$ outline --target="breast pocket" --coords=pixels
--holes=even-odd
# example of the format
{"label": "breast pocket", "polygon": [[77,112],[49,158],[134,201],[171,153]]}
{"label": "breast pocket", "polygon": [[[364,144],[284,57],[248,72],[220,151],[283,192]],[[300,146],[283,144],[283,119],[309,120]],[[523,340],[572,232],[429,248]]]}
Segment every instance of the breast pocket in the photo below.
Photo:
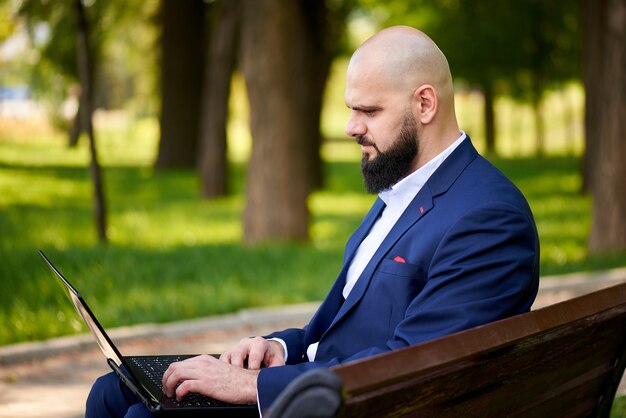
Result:
{"label": "breast pocket", "polygon": [[385,274],[402,277],[417,277],[417,276],[421,270],[421,266],[404,262],[399,262],[394,260],[388,259],[384,259],[380,264],[378,269],[378,273]]}
{"label": "breast pocket", "polygon": [[426,284],[427,276],[425,269],[418,265],[407,263],[398,262],[390,259],[386,259],[381,262],[375,276],[376,286],[379,298],[384,298],[390,314],[388,332],[389,338],[393,334],[397,325],[405,316],[408,307],[415,297],[419,294]]}

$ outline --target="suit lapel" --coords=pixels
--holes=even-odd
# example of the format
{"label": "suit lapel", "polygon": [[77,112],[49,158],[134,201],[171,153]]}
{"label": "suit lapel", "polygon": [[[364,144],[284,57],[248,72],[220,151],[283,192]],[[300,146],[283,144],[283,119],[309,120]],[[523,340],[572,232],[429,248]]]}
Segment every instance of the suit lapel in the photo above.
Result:
{"label": "suit lapel", "polygon": [[393,246],[404,234],[408,229],[432,208],[432,197],[428,188],[423,187],[414,200],[409,205],[381,244],[357,281],[350,294],[333,320],[329,328],[330,329],[348,313],[363,297],[371,281],[374,272],[381,261]]}
{"label": "suit lapel", "polygon": [[348,240],[345,250],[344,255],[343,270],[347,270],[346,266],[349,266],[356,251],[360,244],[365,238],[373,226],[376,221],[380,216],[386,205],[379,197],[378,197],[363,220],[361,224]]}
{"label": "suit lapel", "polygon": [[[343,304],[326,332],[330,329],[358,304],[364,295],[371,281],[374,272],[384,257],[409,229],[434,207],[434,197],[447,191],[465,168],[478,155],[468,137],[458,147],[441,165],[432,175],[406,209],[379,247],[359,278],[347,299]],[[351,253],[342,271],[345,283],[345,274],[356,249],[371,227],[375,218],[365,231],[359,232],[359,240],[352,244]],[[358,229],[353,238],[357,235]]]}
{"label": "suit lapel", "polygon": [[310,322],[311,332],[310,339],[318,341],[322,333],[326,331],[342,305],[343,301],[343,297],[342,292],[345,285],[347,272],[352,260],[359,245],[367,235],[385,207],[385,203],[378,197],[360,225],[347,242],[344,254],[344,260],[342,268],[333,286]]}

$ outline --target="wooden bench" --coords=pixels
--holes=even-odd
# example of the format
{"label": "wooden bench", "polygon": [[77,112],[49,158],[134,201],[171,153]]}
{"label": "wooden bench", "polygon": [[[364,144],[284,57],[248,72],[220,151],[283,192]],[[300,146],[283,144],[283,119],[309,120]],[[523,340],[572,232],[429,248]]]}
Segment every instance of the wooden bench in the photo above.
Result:
{"label": "wooden bench", "polygon": [[507,417],[514,416],[535,417],[607,417],[626,364],[626,283],[533,311],[418,345],[346,364],[330,369],[318,369],[303,375],[286,388],[266,416],[272,417],[386,417],[390,416],[435,417]]}

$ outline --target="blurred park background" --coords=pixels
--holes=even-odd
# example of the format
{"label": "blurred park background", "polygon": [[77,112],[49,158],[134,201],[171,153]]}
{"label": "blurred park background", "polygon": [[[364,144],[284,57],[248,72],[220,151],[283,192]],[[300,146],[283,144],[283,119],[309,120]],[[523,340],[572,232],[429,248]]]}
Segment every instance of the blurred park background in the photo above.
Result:
{"label": "blurred park background", "polygon": [[247,307],[322,300],[340,269],[344,244],[375,198],[364,192],[359,166],[360,148],[342,132],[348,115],[343,99],[344,75],[351,51],[379,28],[393,24],[409,24],[427,32],[447,55],[456,81],[458,119],[479,150],[511,178],[526,195],[535,215],[542,245],[541,262],[542,276],[626,266],[626,29],[626,1],[566,0],[545,1],[397,0],[213,0],[67,0],[0,0],[0,324],[0,345],[43,339],[82,331],[71,306],[36,252],[41,248],[82,292],[105,327],[168,321],[231,312]]}

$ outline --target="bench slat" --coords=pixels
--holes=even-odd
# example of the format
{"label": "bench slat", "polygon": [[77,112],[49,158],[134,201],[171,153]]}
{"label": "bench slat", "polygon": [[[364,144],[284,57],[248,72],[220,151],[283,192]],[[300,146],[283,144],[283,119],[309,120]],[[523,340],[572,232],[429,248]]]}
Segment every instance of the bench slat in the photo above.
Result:
{"label": "bench slat", "polygon": [[626,283],[617,286],[514,317],[418,345],[336,367],[332,370],[342,378],[346,395],[345,406],[341,415],[347,417],[378,416],[504,416],[543,416],[551,410],[560,416],[606,416],[623,370],[626,347]]}

